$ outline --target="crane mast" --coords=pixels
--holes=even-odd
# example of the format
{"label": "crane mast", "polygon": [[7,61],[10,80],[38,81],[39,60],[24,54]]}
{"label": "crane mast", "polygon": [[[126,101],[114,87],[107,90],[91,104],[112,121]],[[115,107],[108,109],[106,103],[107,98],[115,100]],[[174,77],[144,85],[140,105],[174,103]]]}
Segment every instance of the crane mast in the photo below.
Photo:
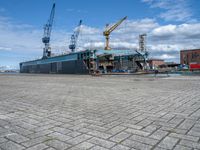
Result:
{"label": "crane mast", "polygon": [[55,3],[54,3],[52,8],[51,11],[50,16],[47,22],[44,26],[44,34],[42,39],[42,43],[43,42],[45,46],[43,50],[43,58],[47,58],[51,56],[50,40],[52,27],[54,18],[55,10]]}
{"label": "crane mast", "polygon": [[75,52],[77,44],[77,42],[80,31],[82,23],[82,20],[80,20],[78,26],[77,25],[77,30],[75,31],[74,32],[71,36],[71,40],[70,42],[69,49],[72,51],[70,52]]}
{"label": "crane mast", "polygon": [[108,24],[106,29],[103,33],[103,35],[104,35],[106,39],[106,43],[105,50],[110,50],[111,48],[109,46],[110,33],[116,29],[123,21],[127,19],[127,16],[123,18],[116,23],[112,26],[108,28]]}

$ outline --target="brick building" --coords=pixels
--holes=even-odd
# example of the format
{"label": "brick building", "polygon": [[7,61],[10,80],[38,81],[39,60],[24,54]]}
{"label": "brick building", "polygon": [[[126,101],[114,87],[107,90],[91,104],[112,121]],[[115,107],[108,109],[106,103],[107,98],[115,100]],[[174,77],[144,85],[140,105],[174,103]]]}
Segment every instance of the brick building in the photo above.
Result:
{"label": "brick building", "polygon": [[181,50],[180,53],[180,63],[183,64],[188,65],[192,63],[196,63],[200,64],[200,49],[193,49],[189,50]]}
{"label": "brick building", "polygon": [[159,67],[161,65],[165,64],[164,60],[162,59],[157,59],[151,58],[153,59],[149,59],[148,62],[150,69],[155,69]]}

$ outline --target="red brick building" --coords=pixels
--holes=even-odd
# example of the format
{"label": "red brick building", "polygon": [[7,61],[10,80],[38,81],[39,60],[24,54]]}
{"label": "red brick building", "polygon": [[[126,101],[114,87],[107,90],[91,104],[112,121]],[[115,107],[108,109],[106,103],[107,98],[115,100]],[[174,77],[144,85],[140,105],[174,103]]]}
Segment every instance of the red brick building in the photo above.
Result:
{"label": "red brick building", "polygon": [[155,69],[159,67],[161,65],[165,64],[164,60],[162,59],[156,59],[152,58],[154,59],[149,59],[148,62],[150,69]]}
{"label": "red brick building", "polygon": [[192,63],[195,63],[200,64],[200,49],[194,49],[190,50],[181,50],[180,53],[180,63],[183,64],[188,65]]}

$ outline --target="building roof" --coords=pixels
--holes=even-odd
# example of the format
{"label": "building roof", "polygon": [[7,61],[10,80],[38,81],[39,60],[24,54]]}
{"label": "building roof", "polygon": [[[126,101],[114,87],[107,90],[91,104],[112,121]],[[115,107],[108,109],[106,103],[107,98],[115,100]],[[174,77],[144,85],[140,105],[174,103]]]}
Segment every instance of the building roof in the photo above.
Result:
{"label": "building roof", "polygon": [[148,61],[165,61],[162,59],[155,58],[152,58],[148,59]]}
{"label": "building roof", "polygon": [[199,50],[200,52],[200,48],[198,49],[191,49],[181,50],[181,52],[186,51],[194,51]]}

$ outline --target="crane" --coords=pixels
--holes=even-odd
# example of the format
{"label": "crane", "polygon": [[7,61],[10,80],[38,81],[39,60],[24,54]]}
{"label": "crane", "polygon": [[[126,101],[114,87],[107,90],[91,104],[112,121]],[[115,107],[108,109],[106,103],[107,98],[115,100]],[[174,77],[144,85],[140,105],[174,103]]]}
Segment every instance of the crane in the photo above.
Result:
{"label": "crane", "polygon": [[103,35],[104,35],[106,39],[106,43],[105,50],[110,50],[111,48],[109,46],[109,40],[110,36],[109,38],[111,32],[117,28],[123,21],[127,19],[127,16],[123,18],[116,23],[110,27],[108,29],[108,25],[106,25],[106,29],[103,33]]}
{"label": "crane", "polygon": [[43,58],[46,58],[51,56],[50,40],[51,32],[54,18],[55,10],[55,3],[54,3],[52,8],[51,11],[50,16],[47,22],[44,26],[44,34],[42,39],[42,43],[43,42],[45,46],[43,50]]}
{"label": "crane", "polygon": [[71,49],[71,52],[75,52],[77,44],[78,37],[81,29],[82,21],[83,20],[80,20],[78,26],[77,25],[77,30],[75,31],[74,32],[71,36],[71,41],[70,42],[69,49]]}

